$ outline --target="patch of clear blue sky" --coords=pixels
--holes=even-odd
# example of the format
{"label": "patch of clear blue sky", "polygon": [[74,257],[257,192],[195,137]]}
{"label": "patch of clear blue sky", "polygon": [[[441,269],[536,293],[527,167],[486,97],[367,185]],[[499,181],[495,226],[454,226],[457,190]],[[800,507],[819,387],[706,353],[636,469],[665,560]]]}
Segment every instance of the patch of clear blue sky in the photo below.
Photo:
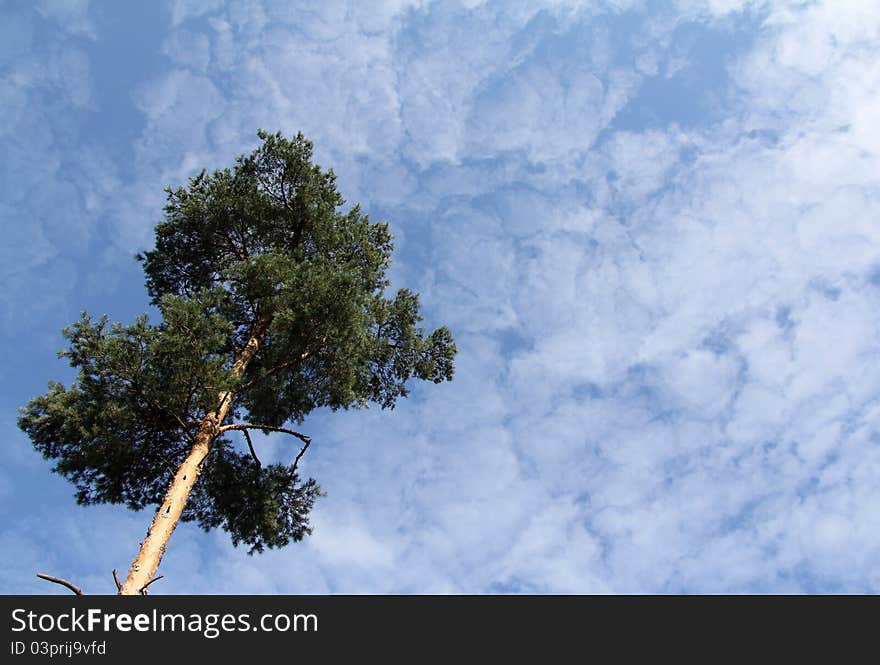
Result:
{"label": "patch of clear blue sky", "polygon": [[[664,128],[674,123],[683,129],[708,127],[722,118],[729,116],[730,108],[722,102],[729,93],[729,66],[736,58],[749,50],[760,33],[761,14],[743,12],[732,16],[710,27],[703,23],[683,22],[673,32],[670,47],[665,50],[657,74],[644,79],[637,93],[615,117],[606,132],[621,130],[640,131],[653,128]],[[632,57],[627,45],[626,35],[639,29],[644,17],[628,11],[609,23],[611,34],[610,42],[615,48],[615,58],[622,63]],[[668,68],[678,58],[684,63],[680,68]]]}
{"label": "patch of clear blue sky", "polygon": [[89,115],[83,128],[89,138],[105,147],[122,171],[122,177],[132,177],[133,143],[138,138],[144,123],[144,116],[136,106],[133,97],[133,92],[140,84],[166,72],[169,62],[160,52],[170,20],[168,8],[162,3],[152,2],[103,3],[101,11],[92,13],[98,40],[86,42],[91,63],[93,82],[98,103],[97,111]]}

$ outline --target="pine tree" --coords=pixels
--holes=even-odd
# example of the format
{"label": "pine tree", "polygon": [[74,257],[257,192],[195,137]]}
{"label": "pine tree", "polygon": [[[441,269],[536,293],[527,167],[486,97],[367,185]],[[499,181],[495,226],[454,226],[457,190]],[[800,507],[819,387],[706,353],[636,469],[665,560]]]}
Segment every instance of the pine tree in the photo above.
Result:
{"label": "pine tree", "polygon": [[[441,327],[428,334],[421,328],[418,295],[404,289],[386,297],[393,240],[386,224],[371,222],[356,205],[345,212],[333,172],[312,163],[313,145],[300,134],[291,140],[260,131],[261,144],[251,155],[239,157],[232,168],[197,174],[186,187],[168,188],[164,217],[155,228],[155,248],[137,256],[145,271],[148,294],[162,316],[158,324],[141,315],[129,326],[86,315],[64,331],[68,344],[62,354],[78,372],[70,387],[52,381],[46,394],[29,401],[18,422],[44,457],[56,461],[53,470],[74,482],[79,504],[118,503],[135,510],[159,503],[159,508],[119,593],[146,593],[178,521],[195,521],[206,530],[222,526],[235,544],[248,544],[252,553],[289,544],[311,533],[309,514],[321,490],[314,479],[301,480],[296,466],[312,439],[292,428],[316,408],[345,409],[376,403],[386,409],[407,395],[407,382],[412,376],[437,383],[452,379],[456,349],[450,330]],[[249,433],[254,430],[290,435],[298,443],[292,464],[261,464]]]}

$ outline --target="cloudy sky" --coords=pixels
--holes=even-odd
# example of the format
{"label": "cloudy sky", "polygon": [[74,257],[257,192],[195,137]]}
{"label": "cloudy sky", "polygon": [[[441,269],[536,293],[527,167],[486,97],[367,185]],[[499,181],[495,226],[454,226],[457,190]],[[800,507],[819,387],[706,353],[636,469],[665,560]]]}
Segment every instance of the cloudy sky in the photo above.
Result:
{"label": "cloudy sky", "polygon": [[[16,426],[17,409],[54,379],[69,382],[72,370],[54,356],[64,343],[59,331],[83,310],[125,321],[148,308],[142,273],[132,254],[150,247],[165,188],[203,168],[222,167],[257,145],[256,129],[306,134],[315,144],[317,162],[336,171],[343,196],[390,225],[397,239],[393,283],[420,291],[428,325],[452,327],[460,349],[454,382],[421,386],[393,412],[317,413],[301,427],[316,440],[301,467],[328,492],[313,511],[314,536],[284,549],[250,557],[224,534],[183,524],[172,538],[154,593],[565,593],[880,592],[880,24],[877,1],[611,0],[301,3],[251,0],[159,3],[7,0],[0,2],[0,312],[0,436],[5,450],[0,475],[0,593],[68,593],[33,577],[39,571],[70,578],[90,593],[114,593],[110,569],[126,570],[153,515],[116,506],[78,507],[70,484],[54,474]],[[289,443],[271,438],[261,443],[263,459],[286,460]]]}

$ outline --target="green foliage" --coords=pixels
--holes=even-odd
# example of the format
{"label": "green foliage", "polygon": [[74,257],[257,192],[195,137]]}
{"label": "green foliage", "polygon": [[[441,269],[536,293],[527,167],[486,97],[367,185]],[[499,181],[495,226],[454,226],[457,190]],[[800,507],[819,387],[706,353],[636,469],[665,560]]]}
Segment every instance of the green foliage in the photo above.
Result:
{"label": "green foliage", "polygon": [[[438,383],[452,378],[456,349],[450,330],[423,331],[417,295],[404,289],[388,298],[386,274],[393,248],[387,225],[373,222],[355,206],[344,213],[333,173],[312,164],[312,145],[301,134],[292,139],[260,132],[261,145],[250,155],[239,157],[234,167],[192,177],[187,186],[169,190],[163,219],[156,227],[155,248],[137,257],[144,265],[148,294],[161,313],[161,322],[152,325],[144,315],[128,326],[84,316],[64,332],[69,346],[62,354],[79,373],[70,388],[56,383],[24,408],[18,423],[45,457],[56,461],[54,470],[75,483],[79,503],[120,502],[135,510],[161,501],[169,480],[190,449],[200,421],[216,407],[220,391],[235,391],[226,423],[243,421],[273,427],[301,421],[317,407],[347,408],[376,403],[387,409],[407,394],[407,382],[414,377]],[[216,438],[183,517],[209,529],[221,526],[254,550],[284,545],[309,533],[308,515],[320,490],[313,479],[301,483],[292,465],[259,466],[249,454],[237,452],[232,441]],[[258,352],[240,375],[232,367],[248,340],[262,329],[266,328]]]}
{"label": "green foliage", "polygon": [[265,548],[282,547],[311,533],[308,517],[316,498],[321,492],[313,478],[301,484],[293,466],[278,464],[262,467],[255,464],[252,458],[235,451],[227,440],[221,439],[215,442],[199,483],[191,497],[182,519],[197,520],[206,531],[222,525],[230,533],[234,544],[245,543],[251,545],[250,552],[261,552]]}

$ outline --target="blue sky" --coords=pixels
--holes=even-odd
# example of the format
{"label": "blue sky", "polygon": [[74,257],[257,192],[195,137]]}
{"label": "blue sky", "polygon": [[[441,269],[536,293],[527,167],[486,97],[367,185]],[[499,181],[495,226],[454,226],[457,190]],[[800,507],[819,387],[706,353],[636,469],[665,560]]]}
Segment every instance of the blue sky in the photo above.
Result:
{"label": "blue sky", "polygon": [[[418,387],[394,412],[317,413],[301,427],[316,440],[301,467],[328,492],[313,512],[314,535],[302,543],[251,558],[221,533],[183,524],[172,538],[155,593],[556,593],[877,592],[880,588],[880,312],[880,5],[872,1],[829,2],[720,0],[637,1],[298,3],[259,0],[137,3],[9,0],[0,4],[0,282],[0,428],[6,452],[0,474],[0,593],[66,593],[34,578],[36,571],[61,575],[94,593],[113,591],[110,569],[126,570],[152,516],[115,506],[76,507],[71,486],[52,473],[16,426],[17,408],[72,372],[54,354],[64,343],[59,331],[83,310],[126,321],[148,307],[135,252],[149,247],[166,187],[202,168],[222,167],[257,144],[256,129],[303,132],[315,142],[317,162],[336,171],[345,199],[388,223],[398,239],[392,280],[420,292],[429,325],[450,325],[461,348],[453,383]],[[288,442],[272,437],[260,443],[263,459],[288,459]]]}

